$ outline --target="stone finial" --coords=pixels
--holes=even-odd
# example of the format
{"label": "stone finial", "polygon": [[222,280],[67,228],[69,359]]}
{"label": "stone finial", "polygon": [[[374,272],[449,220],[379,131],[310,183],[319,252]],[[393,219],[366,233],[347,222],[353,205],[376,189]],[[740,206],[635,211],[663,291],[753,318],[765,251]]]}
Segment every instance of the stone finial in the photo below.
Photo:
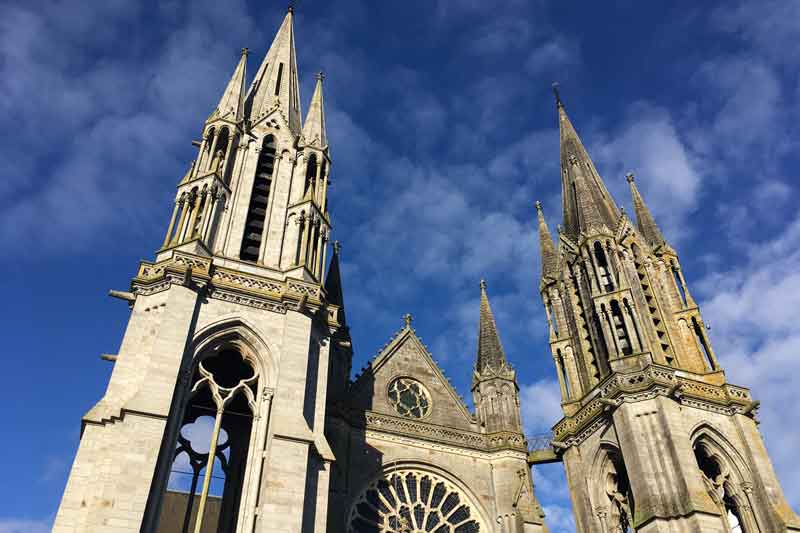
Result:
{"label": "stone finial", "polygon": [[632,172],[628,172],[625,176],[628,183],[630,183],[634,182],[634,175]]}
{"label": "stone finial", "polygon": [[481,279],[479,283],[479,285],[482,290],[486,290],[487,285],[485,279]]}
{"label": "stone finial", "polygon": [[315,79],[319,81],[324,81],[326,77],[325,73],[323,71],[319,71],[315,76]]}
{"label": "stone finial", "polygon": [[542,203],[538,200],[536,200],[534,205],[537,211],[540,212],[542,211]]}
{"label": "stone finial", "polygon": [[249,53],[249,48],[245,47],[244,46],[241,50],[241,55],[243,56],[247,56]]}
{"label": "stone finial", "polygon": [[334,252],[338,255],[339,255],[341,250],[341,246],[340,241],[336,240],[335,242],[334,240],[333,246]]}
{"label": "stone finial", "polygon": [[403,319],[405,324],[405,327],[410,328],[413,320],[413,316],[411,314],[407,313],[403,315]]}
{"label": "stone finial", "polygon": [[553,82],[551,86],[556,100],[556,103],[557,107],[563,107],[563,105],[562,101],[560,97],[559,88],[560,86],[558,82]]}
{"label": "stone finial", "polygon": [[294,2],[292,2],[290,1],[287,6],[287,12],[289,13],[293,13],[294,11]]}

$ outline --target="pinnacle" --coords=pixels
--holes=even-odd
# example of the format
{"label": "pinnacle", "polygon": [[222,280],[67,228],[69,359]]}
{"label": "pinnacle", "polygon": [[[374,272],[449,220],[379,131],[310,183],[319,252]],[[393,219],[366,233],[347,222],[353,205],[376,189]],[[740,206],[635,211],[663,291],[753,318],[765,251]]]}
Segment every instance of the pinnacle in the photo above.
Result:
{"label": "pinnacle", "polygon": [[541,265],[542,270],[541,275],[542,280],[549,279],[555,280],[558,276],[558,256],[552,238],[545,220],[541,202],[537,201],[536,203],[538,227],[539,239],[540,241]]}
{"label": "pinnacle", "polygon": [[481,279],[480,286],[481,293],[480,300],[480,309],[477,362],[476,363],[476,371],[481,372],[488,367],[490,367],[496,370],[507,365],[506,358],[499,337],[495,320],[490,306],[486,289],[486,282]]}
{"label": "pinnacle", "polygon": [[646,241],[652,246],[657,246],[666,242],[652,214],[647,206],[636,185],[633,173],[629,172],[626,176],[631,192],[638,230]]}

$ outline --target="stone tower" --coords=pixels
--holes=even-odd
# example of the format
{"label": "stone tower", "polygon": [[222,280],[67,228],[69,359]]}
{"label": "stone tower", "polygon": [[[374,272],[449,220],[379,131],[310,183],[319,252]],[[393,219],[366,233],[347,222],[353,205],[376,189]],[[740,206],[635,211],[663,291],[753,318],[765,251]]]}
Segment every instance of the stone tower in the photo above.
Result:
{"label": "stone tower", "polygon": [[248,90],[245,86],[247,50],[242,55],[219,102],[203,126],[197,157],[179,184],[165,237],[152,262],[142,262],[128,292],[111,292],[130,303],[131,315],[118,355],[105,357],[116,362],[105,395],[83,418],[80,444],[54,525],[56,532],[142,531],[147,532],[305,532],[326,530],[328,483],[332,455],[323,432],[329,375],[349,374],[350,351],[336,264],[335,286],[326,285],[323,275],[330,222],[327,206],[328,178],[331,164],[325,125],[322,75],[318,77],[309,112],[302,123],[292,13],[290,9]]}
{"label": "stone tower", "polygon": [[565,465],[578,531],[582,533],[651,532],[761,532],[800,531],[800,520],[789,508],[772,467],[755,419],[757,405],[747,389],[728,383],[707,336],[700,310],[690,294],[676,251],[667,243],[637,188],[632,175],[628,175],[636,218],[635,225],[615,204],[556,95],[559,122],[563,219],[556,248],[544,219],[541,205],[537,204],[542,263],[540,290],[549,323],[550,345],[561,390],[564,417],[554,426],[554,444]]}

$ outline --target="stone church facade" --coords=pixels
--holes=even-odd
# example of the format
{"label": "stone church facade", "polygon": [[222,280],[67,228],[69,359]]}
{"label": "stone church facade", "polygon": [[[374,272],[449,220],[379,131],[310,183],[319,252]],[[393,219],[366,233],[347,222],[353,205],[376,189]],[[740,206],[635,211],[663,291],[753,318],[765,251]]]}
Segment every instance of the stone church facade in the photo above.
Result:
{"label": "stone church facade", "polygon": [[531,533],[548,531],[529,466],[543,462],[564,462],[579,532],[800,532],[800,521],[786,503],[756,425],[756,403],[747,389],[728,383],[712,349],[674,251],[664,239],[630,176],[637,222],[618,210],[559,101],[564,222],[555,244],[538,205],[542,264],[541,293],[550,326],[550,346],[562,390],[564,415],[546,446],[531,450],[522,429],[518,380],[501,344],[484,282],[480,287],[478,347],[472,377],[474,412],[464,403],[415,332],[410,318],[360,374],[350,380],[352,353],[336,243],[328,260],[331,219],[327,204],[331,158],[326,131],[322,76],[318,76],[309,111],[302,121],[293,22],[290,9],[250,86],[245,87],[247,51],[243,53],[219,102],[203,126],[197,157],[179,183],[164,239],[153,261],[142,261],[128,291],[111,291],[131,306],[131,317],[118,354],[105,396],[83,417],[80,443],[53,527],[55,532],[264,532]]}

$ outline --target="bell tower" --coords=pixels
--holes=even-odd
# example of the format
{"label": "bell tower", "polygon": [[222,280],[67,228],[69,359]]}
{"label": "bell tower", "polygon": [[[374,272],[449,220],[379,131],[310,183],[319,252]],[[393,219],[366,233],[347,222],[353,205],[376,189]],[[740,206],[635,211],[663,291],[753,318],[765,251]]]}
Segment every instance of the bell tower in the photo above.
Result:
{"label": "bell tower", "polygon": [[576,132],[556,91],[560,136],[563,225],[554,244],[540,204],[536,202],[542,266],[540,289],[548,320],[550,345],[561,391],[564,417],[555,425],[553,445],[565,464],[578,531],[583,533],[650,532],[759,532],[800,531],[800,520],[788,506],[768,456],[756,420],[757,401],[753,400],[748,389],[729,383],[711,345],[698,305],[692,298],[676,251],[668,244],[638,190],[633,175],[627,175],[635,210],[635,224],[617,207]]}
{"label": "bell tower", "polygon": [[138,531],[149,532],[325,532],[329,473],[333,457],[324,434],[325,407],[328,402],[328,376],[348,375],[351,353],[336,260],[333,283],[326,284],[324,270],[330,227],[326,196],[331,165],[323,106],[323,77],[319,74],[307,117],[302,123],[293,20],[290,8],[250,86],[246,88],[247,49],[243,52],[219,101],[203,125],[196,158],[178,185],[173,209],[154,261],[142,261],[128,291],[110,291],[130,305],[131,315],[118,354],[103,356],[115,363],[105,396],[83,417],[80,443],[54,525],[55,532]]}

